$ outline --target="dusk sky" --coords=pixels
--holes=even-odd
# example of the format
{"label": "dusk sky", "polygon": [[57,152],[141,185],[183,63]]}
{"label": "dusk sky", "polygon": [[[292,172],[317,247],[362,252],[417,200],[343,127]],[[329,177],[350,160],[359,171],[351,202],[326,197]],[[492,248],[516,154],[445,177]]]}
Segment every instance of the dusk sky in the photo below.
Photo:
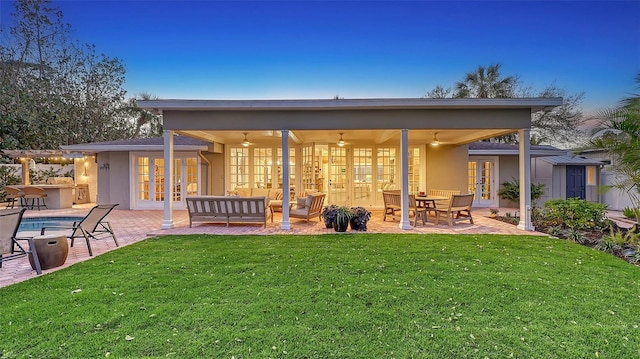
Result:
{"label": "dusk sky", "polygon": [[[640,71],[640,1],[450,1],[351,1],[94,1],[56,1],[51,3],[59,8],[81,42],[95,44],[97,52],[121,59],[127,68],[125,87],[130,97],[144,91],[160,98],[227,99],[273,99],[318,98],[421,97],[438,84],[448,87],[479,66],[501,62],[503,75],[518,75],[524,84],[538,90],[553,83],[573,93],[586,92],[582,106],[586,110],[616,105],[619,100],[638,91],[634,78]],[[0,0],[0,21],[6,25],[13,10],[12,1]]]}

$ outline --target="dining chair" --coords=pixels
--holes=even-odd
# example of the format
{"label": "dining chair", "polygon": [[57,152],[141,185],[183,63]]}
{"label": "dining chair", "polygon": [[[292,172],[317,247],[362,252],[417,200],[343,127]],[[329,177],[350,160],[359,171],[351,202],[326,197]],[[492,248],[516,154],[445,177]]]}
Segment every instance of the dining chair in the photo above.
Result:
{"label": "dining chair", "polygon": [[[45,199],[47,196],[45,190],[39,187],[30,186],[26,186],[23,188],[25,204],[29,208],[33,210],[36,206],[39,211],[41,207],[47,208],[45,201]],[[29,200],[31,200],[31,204],[29,206]]]}

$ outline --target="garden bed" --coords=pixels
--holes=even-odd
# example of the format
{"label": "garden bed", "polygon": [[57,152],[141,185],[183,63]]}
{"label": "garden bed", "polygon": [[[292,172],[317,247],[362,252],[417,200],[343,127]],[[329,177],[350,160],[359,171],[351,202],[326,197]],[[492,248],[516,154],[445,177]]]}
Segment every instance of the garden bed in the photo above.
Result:
{"label": "garden bed", "polygon": [[[603,205],[591,203],[582,200],[570,199],[568,200],[556,200],[548,201],[543,209],[534,208],[533,215],[533,223],[536,230],[554,237],[568,240],[592,248],[609,253],[634,265],[640,266],[640,231],[636,222],[631,220],[616,217],[615,221],[606,217]],[[514,225],[519,223],[520,218],[508,212],[501,216],[497,210],[493,210],[490,218]],[[619,222],[628,223],[631,228],[620,226]]]}

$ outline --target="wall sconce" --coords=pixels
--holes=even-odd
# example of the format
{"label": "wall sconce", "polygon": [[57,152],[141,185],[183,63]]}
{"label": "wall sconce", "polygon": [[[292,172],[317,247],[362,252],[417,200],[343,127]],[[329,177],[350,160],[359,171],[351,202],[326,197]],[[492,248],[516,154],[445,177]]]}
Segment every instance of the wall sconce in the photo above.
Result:
{"label": "wall sconce", "polygon": [[437,132],[435,132],[434,135],[433,141],[431,143],[432,147],[433,145],[434,147],[439,146],[440,143],[438,139],[437,138]]}
{"label": "wall sconce", "polygon": [[244,139],[241,144],[243,147],[247,147],[251,144],[247,138],[247,134],[249,133],[244,132]]}
{"label": "wall sconce", "polygon": [[338,146],[340,147],[344,147],[345,145],[345,141],[343,139],[343,134],[341,131],[340,136],[340,138],[338,142],[337,143]]}

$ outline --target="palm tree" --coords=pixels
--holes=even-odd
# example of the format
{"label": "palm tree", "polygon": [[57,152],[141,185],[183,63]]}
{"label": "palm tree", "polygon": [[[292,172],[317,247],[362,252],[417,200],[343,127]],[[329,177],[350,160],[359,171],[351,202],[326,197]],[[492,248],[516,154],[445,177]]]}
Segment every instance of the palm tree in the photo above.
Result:
{"label": "palm tree", "polygon": [[[600,126],[595,129],[591,141],[592,146],[605,150],[615,158],[613,169],[618,175],[618,182],[613,186],[628,193],[635,207],[640,209],[640,94],[622,100],[620,108],[600,110],[598,114],[600,121]],[[640,73],[635,79],[640,89]]]}
{"label": "palm tree", "polygon": [[456,83],[453,98],[505,98],[514,97],[514,90],[517,83],[517,78],[512,76],[503,77],[500,73],[501,64],[498,63],[485,67],[481,65],[473,72],[467,73],[464,80]]}

